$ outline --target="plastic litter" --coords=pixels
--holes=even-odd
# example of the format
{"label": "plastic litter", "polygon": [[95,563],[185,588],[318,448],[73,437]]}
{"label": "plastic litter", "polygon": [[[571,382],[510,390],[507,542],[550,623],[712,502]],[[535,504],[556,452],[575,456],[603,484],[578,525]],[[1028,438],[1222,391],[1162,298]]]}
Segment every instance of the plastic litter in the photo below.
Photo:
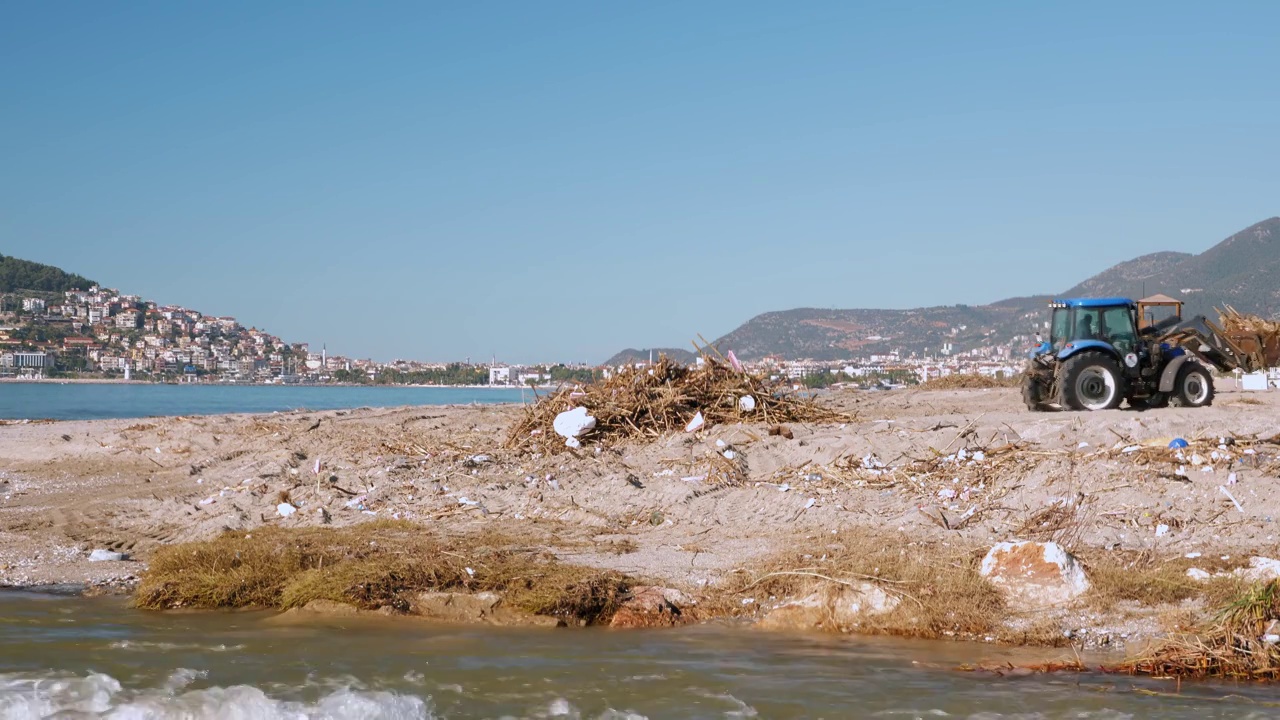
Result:
{"label": "plastic litter", "polygon": [[752,396],[749,395],[740,397],[738,401],[739,409],[743,412],[753,412],[756,407],[756,399]]}
{"label": "plastic litter", "polygon": [[1172,449],[1181,449],[1186,448],[1189,446],[1186,440],[1182,438],[1175,438],[1169,442],[1168,447]]}
{"label": "plastic litter", "polygon": [[700,429],[705,425],[705,420],[701,412],[699,410],[685,427],[685,432],[695,432]]}
{"label": "plastic litter", "polygon": [[281,503],[277,505],[277,512],[280,517],[288,517],[297,512],[297,508],[289,503]]}
{"label": "plastic litter", "polygon": [[1158,538],[1159,537],[1169,534],[1170,528],[1167,524],[1160,524],[1156,527],[1155,534]]}
{"label": "plastic litter", "polygon": [[1244,511],[1243,507],[1225,486],[1219,486],[1218,488],[1221,493],[1231,500],[1231,501],[1239,512],[1243,513]]}
{"label": "plastic litter", "polygon": [[553,422],[554,431],[560,436],[571,439],[578,438],[596,427],[596,418],[590,415],[585,407],[580,406],[558,414]]}

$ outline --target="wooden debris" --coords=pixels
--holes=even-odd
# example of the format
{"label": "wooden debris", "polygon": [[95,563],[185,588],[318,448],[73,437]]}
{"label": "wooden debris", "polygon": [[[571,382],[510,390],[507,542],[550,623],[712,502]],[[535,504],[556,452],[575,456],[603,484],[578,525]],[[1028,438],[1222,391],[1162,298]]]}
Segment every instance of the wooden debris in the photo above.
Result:
{"label": "wooden debris", "polygon": [[[655,439],[667,433],[682,431],[699,412],[707,426],[745,422],[775,423],[784,422],[848,422],[852,418],[815,402],[812,398],[792,393],[762,377],[733,369],[728,363],[704,354],[700,364],[687,367],[664,356],[651,366],[627,368],[602,381],[583,386],[562,387],[527,408],[525,415],[513,428],[505,446],[523,452],[559,453],[567,450],[564,439],[555,433],[554,422],[558,414],[582,406],[596,419],[596,427],[577,439],[584,444]],[[744,396],[753,400],[744,404]]]}

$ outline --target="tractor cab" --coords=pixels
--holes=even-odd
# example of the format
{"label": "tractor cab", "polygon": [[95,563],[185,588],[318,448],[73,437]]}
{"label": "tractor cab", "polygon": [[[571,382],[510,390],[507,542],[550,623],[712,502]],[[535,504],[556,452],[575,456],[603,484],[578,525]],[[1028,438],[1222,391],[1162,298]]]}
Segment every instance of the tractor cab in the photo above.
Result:
{"label": "tractor cab", "polygon": [[1050,306],[1052,314],[1048,344],[1041,344],[1040,353],[1052,353],[1061,357],[1088,348],[1109,348],[1121,358],[1138,349],[1137,320],[1137,302],[1124,298],[1086,298],[1054,301]]}

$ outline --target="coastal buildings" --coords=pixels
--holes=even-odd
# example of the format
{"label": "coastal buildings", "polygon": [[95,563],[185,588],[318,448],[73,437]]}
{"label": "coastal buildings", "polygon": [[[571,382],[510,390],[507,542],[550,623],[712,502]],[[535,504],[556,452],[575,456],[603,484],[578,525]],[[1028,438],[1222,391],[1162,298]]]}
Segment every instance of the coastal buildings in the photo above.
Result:
{"label": "coastal buildings", "polygon": [[[233,316],[214,316],[177,305],[162,305],[108,288],[96,288],[12,299],[0,314],[0,375],[73,372],[120,378],[128,372],[133,378],[190,382],[263,383],[323,383],[523,386],[588,382],[615,369],[582,364],[442,363],[396,360],[386,363],[332,354],[325,348],[313,353],[307,344],[289,343],[256,327],[246,327]],[[832,361],[772,356],[747,364],[748,369],[797,386],[822,387],[834,384],[853,384],[867,387],[916,382],[953,374],[978,374],[1007,378],[1021,371],[1022,352],[1032,339],[1027,335],[1002,344],[985,340],[991,334],[976,326],[963,342],[956,336],[971,329],[959,324],[928,354],[892,348],[891,332],[880,329],[866,339],[879,343],[881,351]]]}

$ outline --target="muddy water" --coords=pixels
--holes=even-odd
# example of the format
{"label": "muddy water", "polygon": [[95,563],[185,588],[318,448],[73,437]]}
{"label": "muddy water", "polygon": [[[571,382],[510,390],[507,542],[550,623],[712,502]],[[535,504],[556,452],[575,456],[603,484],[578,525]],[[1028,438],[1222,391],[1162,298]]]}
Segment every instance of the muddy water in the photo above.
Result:
{"label": "muddy water", "polygon": [[[1025,678],[1005,680],[954,672],[950,666],[979,657],[1002,659],[1000,649],[964,645],[870,641],[820,636],[778,636],[738,629],[699,628],[675,631],[518,630],[471,627],[441,627],[407,621],[353,619],[289,624],[265,614],[157,614],[132,611],[117,599],[91,599],[0,593],[0,718],[654,718],[1124,718],[1128,717],[1197,718],[1280,717],[1280,709],[1262,704],[1276,697],[1264,688],[1209,686],[1191,688],[1202,697],[1162,698],[1135,693],[1132,681]],[[1142,687],[1166,691],[1169,684],[1150,683]]]}

